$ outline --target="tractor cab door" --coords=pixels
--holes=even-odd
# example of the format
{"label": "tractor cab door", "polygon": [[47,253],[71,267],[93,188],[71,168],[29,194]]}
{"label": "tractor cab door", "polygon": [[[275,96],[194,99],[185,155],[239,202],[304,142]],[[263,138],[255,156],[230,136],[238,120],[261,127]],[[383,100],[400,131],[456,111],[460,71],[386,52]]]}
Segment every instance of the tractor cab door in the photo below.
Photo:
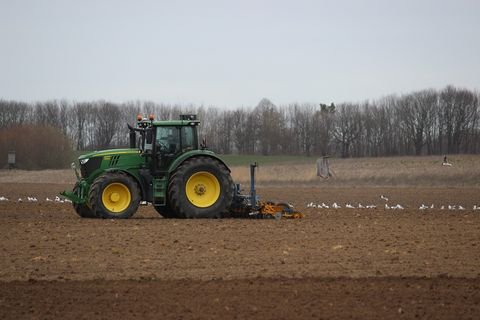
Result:
{"label": "tractor cab door", "polygon": [[158,126],[156,128],[153,152],[153,161],[152,198],[152,202],[154,206],[160,206],[162,207],[166,205],[167,197],[167,187],[168,183],[167,178],[168,177],[167,172],[169,167],[176,157],[180,154],[181,144],[180,131],[178,127],[172,126]]}
{"label": "tractor cab door", "polygon": [[180,154],[181,146],[180,128],[172,126],[166,126],[164,127],[157,127],[156,133],[156,137],[155,142],[157,171],[166,171],[175,158]]}

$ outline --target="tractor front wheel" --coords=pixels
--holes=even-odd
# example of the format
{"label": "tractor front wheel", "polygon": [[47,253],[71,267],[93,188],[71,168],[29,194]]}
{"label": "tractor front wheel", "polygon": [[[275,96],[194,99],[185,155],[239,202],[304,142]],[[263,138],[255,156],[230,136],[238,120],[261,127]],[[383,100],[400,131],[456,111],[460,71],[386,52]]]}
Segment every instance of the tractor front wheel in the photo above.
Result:
{"label": "tractor front wheel", "polygon": [[91,208],[95,215],[101,218],[116,219],[126,219],[132,216],[137,211],[140,201],[140,191],[136,182],[132,177],[120,172],[116,172],[112,173],[107,173],[95,179],[90,189],[89,196],[89,203]]}
{"label": "tractor front wheel", "polygon": [[178,218],[220,218],[227,212],[230,207],[233,196],[233,182],[228,169],[224,164],[213,158],[200,156],[189,159],[182,163],[171,177],[169,182],[168,193],[170,206]]}

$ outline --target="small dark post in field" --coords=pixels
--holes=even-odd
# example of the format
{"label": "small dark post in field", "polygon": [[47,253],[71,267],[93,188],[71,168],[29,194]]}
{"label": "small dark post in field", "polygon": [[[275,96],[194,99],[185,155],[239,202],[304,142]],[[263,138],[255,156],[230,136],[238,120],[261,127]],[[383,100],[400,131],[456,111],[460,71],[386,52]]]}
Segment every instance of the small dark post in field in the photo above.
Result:
{"label": "small dark post in field", "polygon": [[8,167],[10,170],[15,168],[16,156],[16,152],[14,151],[9,151],[8,154]]}

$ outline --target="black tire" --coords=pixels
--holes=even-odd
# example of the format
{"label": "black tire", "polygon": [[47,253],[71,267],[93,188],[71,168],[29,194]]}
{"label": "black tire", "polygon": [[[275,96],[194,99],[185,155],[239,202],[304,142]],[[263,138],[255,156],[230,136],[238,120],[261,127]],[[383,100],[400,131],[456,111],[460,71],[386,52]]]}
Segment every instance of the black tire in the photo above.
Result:
{"label": "black tire", "polygon": [[[233,181],[231,177],[230,172],[224,164],[213,158],[200,156],[189,159],[182,163],[174,173],[170,177],[168,190],[169,204],[177,218],[221,218],[230,208],[233,196]],[[219,193],[218,198],[213,197],[215,202],[208,206],[196,206],[187,196],[187,183],[192,176],[196,174],[203,174],[203,173],[216,178],[219,188]]]}
{"label": "black tire", "polygon": [[[90,189],[89,196],[89,202],[91,210],[97,217],[109,219],[126,219],[131,217],[137,210],[140,203],[140,190],[135,180],[126,174],[121,172],[115,172],[113,173],[107,173],[95,179]],[[127,193],[127,197],[123,197],[122,203],[119,203],[120,208],[126,207],[120,211],[114,211],[114,209],[108,208],[110,203],[104,203],[103,197],[105,190],[109,190],[112,186],[116,186],[120,188],[122,192],[126,192],[127,188],[130,195],[130,200]],[[122,193],[119,198],[122,199]],[[114,206],[111,202],[110,206]]]}
{"label": "black tire", "polygon": [[[97,218],[91,209],[85,204],[79,204],[73,203],[73,206],[75,211],[80,217],[85,218]],[[73,189],[73,193],[77,194],[78,187],[79,185],[77,181]]]}

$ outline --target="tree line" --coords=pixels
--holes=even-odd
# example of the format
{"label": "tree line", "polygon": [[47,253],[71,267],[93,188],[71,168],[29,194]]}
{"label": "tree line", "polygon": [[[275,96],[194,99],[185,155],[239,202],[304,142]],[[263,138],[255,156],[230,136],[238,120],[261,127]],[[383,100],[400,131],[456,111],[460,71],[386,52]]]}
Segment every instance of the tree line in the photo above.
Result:
{"label": "tree line", "polygon": [[158,120],[176,119],[180,114],[195,113],[201,121],[200,136],[206,138],[210,149],[223,154],[240,154],[330,156],[348,157],[474,153],[480,153],[480,113],[478,92],[452,86],[448,86],[440,90],[428,89],[400,95],[390,95],[380,99],[354,103],[325,104],[299,103],[276,105],[264,97],[256,106],[225,110],[212,106],[178,105],[162,104],[146,101],[115,103],[104,101],[83,102],[53,101],[30,103],[0,100],[0,129],[24,125],[31,125],[53,127],[70,139],[73,148],[77,150],[93,150],[128,146],[128,131],[125,123],[133,124],[137,114],[154,114]]}

